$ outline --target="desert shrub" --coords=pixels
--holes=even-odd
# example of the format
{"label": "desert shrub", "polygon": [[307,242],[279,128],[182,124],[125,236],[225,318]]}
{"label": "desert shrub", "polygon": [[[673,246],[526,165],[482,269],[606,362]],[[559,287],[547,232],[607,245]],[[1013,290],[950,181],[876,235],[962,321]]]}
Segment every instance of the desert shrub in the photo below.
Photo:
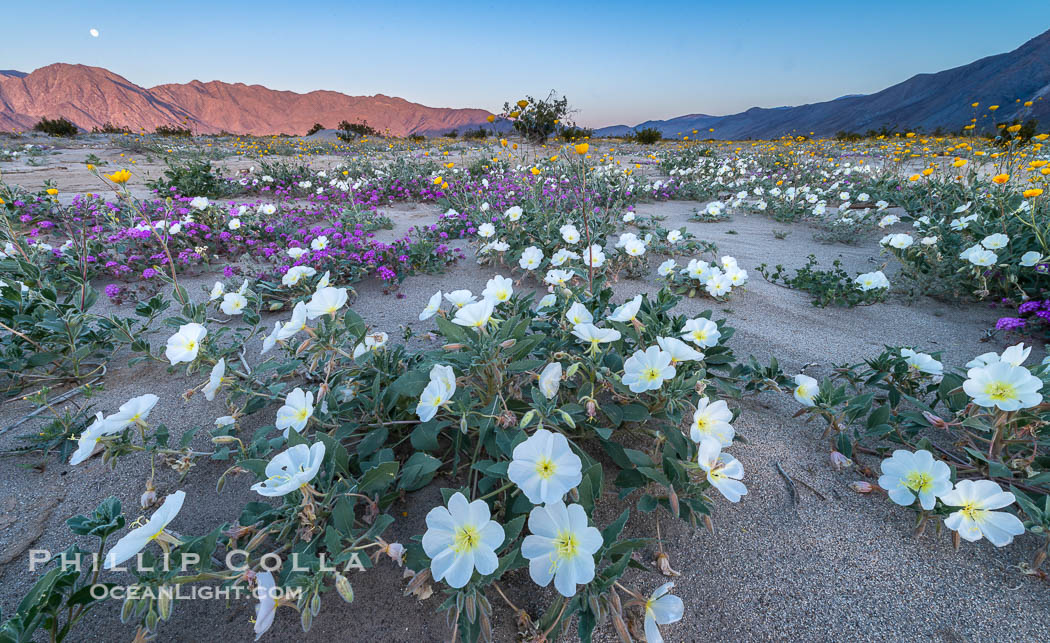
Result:
{"label": "desert shrub", "polygon": [[74,137],[78,132],[78,127],[65,118],[49,119],[45,117],[40,120],[33,128],[34,131],[42,132],[51,136],[68,137]]}
{"label": "desert shrub", "polygon": [[564,127],[563,127],[559,133],[563,140],[569,142],[588,139],[593,135],[593,129],[589,128],[584,128],[573,125],[569,125]]}
{"label": "desert shrub", "polygon": [[630,135],[630,140],[642,144],[649,145],[657,143],[663,139],[662,133],[657,129],[652,127],[651,127],[633,131]]}
{"label": "desert shrub", "polygon": [[94,127],[92,130],[93,133],[120,134],[131,134],[131,129],[125,126],[119,126],[108,122],[100,127]]}
{"label": "desert shrub", "polygon": [[484,140],[490,134],[484,128],[479,126],[475,129],[467,129],[462,136],[464,140]]}
{"label": "desert shrub", "polygon": [[851,277],[842,267],[841,260],[835,260],[830,270],[819,269],[819,263],[814,255],[809,255],[806,264],[795,272],[795,276],[790,276],[783,265],[778,265],[771,271],[765,263],[756,268],[759,273],[770,282],[809,293],[812,297],[812,305],[819,307],[834,305],[851,307],[859,305],[868,305],[884,300],[890,284],[881,271],[861,274]]}
{"label": "desert shrub", "polygon": [[310,136],[324,129],[323,125],[319,123],[315,123],[306,133],[305,136]]}
{"label": "desert shrub", "polygon": [[447,138],[456,139],[459,135],[458,131],[455,129],[449,131],[442,135],[443,137]]}
{"label": "desert shrub", "polygon": [[523,138],[536,143],[543,143],[558,130],[558,121],[564,121],[571,111],[569,106],[568,99],[564,96],[559,97],[553,89],[545,99],[538,100],[530,96],[515,103],[505,103],[503,110],[503,117],[510,120],[514,128]]}
{"label": "desert shrub", "polygon": [[348,142],[360,137],[376,137],[381,136],[379,132],[367,124],[367,120],[360,123],[352,123],[346,120],[339,122],[337,136],[342,140]]}
{"label": "desert shrub", "polygon": [[192,132],[189,128],[176,126],[177,125],[161,125],[155,128],[154,133],[159,136],[174,137],[180,137],[187,138],[192,136]]}
{"label": "desert shrub", "polygon": [[236,190],[237,184],[226,181],[209,160],[202,158],[193,158],[186,160],[180,160],[169,157],[165,159],[166,167],[161,178],[148,182],[149,188],[165,193],[173,193],[184,196],[198,196],[217,197],[228,196]]}
{"label": "desert shrub", "polygon": [[427,138],[421,134],[411,134],[407,137],[410,142],[419,143],[424,142]]}

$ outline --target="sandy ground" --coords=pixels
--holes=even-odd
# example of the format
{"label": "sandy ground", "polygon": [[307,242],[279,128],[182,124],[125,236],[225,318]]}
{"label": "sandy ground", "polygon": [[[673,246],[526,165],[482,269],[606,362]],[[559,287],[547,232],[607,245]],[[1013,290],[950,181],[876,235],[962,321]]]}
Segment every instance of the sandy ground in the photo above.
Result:
{"label": "sandy ground", "polygon": [[[687,602],[684,620],[663,630],[668,641],[730,640],[1045,640],[1050,616],[1050,585],[1020,572],[1018,565],[1030,560],[1037,544],[1029,535],[1000,550],[984,541],[953,551],[947,535],[912,537],[912,511],[893,506],[884,496],[855,494],[847,485],[861,474],[832,471],[819,427],[790,418],[798,406],[789,397],[767,394],[743,401],[736,429],[748,441],[731,449],[744,465],[749,493],[738,505],[715,501],[715,535],[661,517],[661,529],[672,566],[681,572],[675,591]],[[806,372],[819,377],[836,364],[855,363],[893,343],[944,351],[945,366],[960,366],[978,353],[1004,348],[1005,342],[980,340],[998,316],[985,306],[892,298],[887,303],[852,309],[811,307],[808,295],[767,283],[753,269],[762,262],[800,267],[811,252],[825,264],[839,257],[850,272],[873,270],[884,263],[874,238],[857,246],[816,244],[807,225],[777,223],[759,215],[735,215],[732,221],[710,224],[687,221],[697,202],[641,204],[637,212],[665,215],[667,228],[682,224],[699,237],[713,241],[752,273],[748,286],[723,305],[706,299],[684,300],[677,310],[688,315],[712,308],[738,329],[730,343],[738,357],[776,355],[787,374],[815,362]],[[29,547],[60,550],[70,543],[65,518],[92,510],[103,497],[116,494],[133,518],[150,465],[142,459],[127,458],[112,472],[97,457],[76,468],[52,460],[21,456],[5,459],[0,496],[0,607],[9,615],[34,579],[27,571]],[[303,636],[294,610],[281,610],[266,640],[437,641],[447,636],[443,616],[435,613],[441,593],[425,602],[401,596],[400,570],[387,560],[374,570],[352,576],[356,600],[352,606],[329,594],[310,634]],[[186,403],[179,396],[197,381],[170,375],[161,364],[111,370],[96,404],[108,413],[131,396],[153,391],[162,399],[151,416],[165,422],[175,436],[196,425],[208,426],[224,409],[198,395]],[[351,306],[370,323],[395,338],[402,323],[422,332],[432,327],[414,319],[435,289],[468,288],[478,293],[495,271],[476,265],[469,259],[444,274],[408,278],[398,299],[371,283],[355,285],[360,296]],[[172,471],[158,473],[159,494],[185,489],[188,499],[172,528],[191,534],[234,519],[245,502],[256,499],[247,477],[232,480],[219,495],[213,486],[226,464],[203,461],[180,486]],[[180,601],[158,641],[250,640],[254,602]],[[134,630],[119,623],[119,602],[100,607],[74,635],[75,640],[130,640]],[[395,539],[423,531],[423,516],[437,501],[441,479],[393,509],[404,513],[389,536]],[[535,615],[551,599],[550,591],[537,590],[522,570],[504,584],[510,596]],[[434,206],[402,205],[385,210],[399,229],[440,214]],[[512,641],[516,630],[511,612],[493,595],[497,641]],[[800,486],[801,502],[793,505],[775,463],[821,492],[823,499]],[[631,516],[628,536],[653,536],[655,514]],[[620,298],[659,289],[653,279],[617,283]],[[632,570],[628,583],[647,593],[666,579]],[[0,427],[8,425],[27,411],[23,403],[11,402],[0,408]],[[599,518],[610,521],[624,507],[610,494]],[[11,448],[32,423],[0,437],[0,448]],[[595,638],[612,642],[616,635],[605,625]],[[647,563],[656,555],[654,546],[641,555]],[[786,239],[774,238],[773,229],[790,231]],[[207,449],[207,441],[197,435],[195,446]]]}

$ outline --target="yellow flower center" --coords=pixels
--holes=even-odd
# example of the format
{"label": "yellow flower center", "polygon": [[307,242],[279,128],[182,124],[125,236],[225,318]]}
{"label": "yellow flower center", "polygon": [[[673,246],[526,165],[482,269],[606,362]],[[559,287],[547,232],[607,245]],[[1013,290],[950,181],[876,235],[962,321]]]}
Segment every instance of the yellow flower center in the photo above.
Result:
{"label": "yellow flower center", "polygon": [[647,381],[654,381],[661,378],[661,374],[660,370],[654,367],[648,367],[643,373],[643,378]]}
{"label": "yellow flower center", "polygon": [[463,525],[456,528],[452,549],[457,553],[465,553],[473,550],[480,544],[480,534],[474,525]]}
{"label": "yellow flower center", "polygon": [[543,479],[550,479],[555,473],[557,468],[553,461],[545,457],[537,461],[535,468],[536,473]]}
{"label": "yellow flower center", "polygon": [[559,558],[566,559],[575,557],[579,549],[579,542],[575,533],[568,531],[561,531],[555,540],[555,550]]}
{"label": "yellow flower center", "polygon": [[924,472],[912,471],[902,481],[905,486],[914,491],[919,492],[928,490],[933,481],[932,475]]}
{"label": "yellow flower center", "polygon": [[1008,383],[1000,381],[994,381],[985,385],[984,393],[990,398],[995,401],[1003,401],[1015,399],[1017,396],[1015,387]]}
{"label": "yellow flower center", "polygon": [[302,421],[307,419],[308,415],[308,409],[304,408],[296,410],[295,416],[298,421]]}

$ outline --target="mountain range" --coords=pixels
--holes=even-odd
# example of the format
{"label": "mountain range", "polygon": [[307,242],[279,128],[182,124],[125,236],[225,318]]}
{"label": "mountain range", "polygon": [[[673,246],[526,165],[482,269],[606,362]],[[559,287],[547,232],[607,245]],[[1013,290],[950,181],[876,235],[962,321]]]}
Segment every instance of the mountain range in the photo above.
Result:
{"label": "mountain range", "polygon": [[[597,129],[595,135],[620,136],[634,129],[653,127],[668,137],[690,136],[695,129],[701,138],[738,139],[769,139],[791,134],[826,136],[841,131],[862,133],[883,128],[958,131],[976,116],[979,129],[990,129],[996,121],[1035,118],[1050,125],[1050,31],[1046,31],[1011,52],[990,56],[962,66],[936,73],[920,74],[874,94],[845,96],[829,101],[791,107],[755,108],[736,114],[721,116],[694,114],[661,121],[648,121],[632,127],[621,125]],[[982,117],[990,105],[1000,105],[993,118]],[[981,103],[977,111],[970,105],[975,102]],[[1023,106],[1026,101],[1034,102],[1030,107]]]}
{"label": "mountain range", "polygon": [[333,129],[342,119],[355,123],[366,122],[376,130],[398,136],[413,134],[437,134],[484,125],[489,112],[481,109],[435,108],[380,94],[373,96],[352,96],[332,91],[315,91],[304,94],[274,90],[261,86],[216,81],[161,85],[146,89],[104,68],[58,63],[30,72],[0,71],[0,130],[17,131],[28,130],[42,118],[65,118],[86,131],[108,124],[151,132],[158,126],[189,127],[194,133],[209,134],[224,131],[239,134],[305,134],[316,122]]}
{"label": "mountain range", "polygon": [[[186,127],[197,133],[304,134],[317,122],[330,129],[343,120],[367,123],[379,131],[398,136],[413,134],[433,135],[485,125],[489,112],[481,109],[435,108],[384,95],[352,96],[332,91],[315,91],[304,94],[239,83],[197,81],[144,88],[104,68],[58,63],[28,73],[12,70],[0,70],[0,130],[17,131],[29,129],[43,117],[64,117],[86,131],[108,124],[151,132],[160,125]],[[652,127],[669,137],[692,136],[726,139],[767,138],[801,134],[830,135],[840,131],[863,132],[884,128],[957,131],[976,116],[979,130],[989,130],[995,123],[1016,118],[1050,120],[1050,30],[1010,52],[986,57],[969,64],[936,73],[920,74],[874,94],[842,96],[834,100],[792,107],[755,108],[736,114],[719,116],[697,113],[669,119],[599,128],[596,136],[620,136],[636,129]],[[1000,108],[990,119],[986,107],[998,104]],[[970,106],[979,101],[979,110]]]}

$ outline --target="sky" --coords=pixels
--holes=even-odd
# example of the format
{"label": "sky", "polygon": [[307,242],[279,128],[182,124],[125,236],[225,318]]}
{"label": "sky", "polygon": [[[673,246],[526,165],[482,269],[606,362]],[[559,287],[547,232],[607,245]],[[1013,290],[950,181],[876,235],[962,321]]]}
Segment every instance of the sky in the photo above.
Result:
{"label": "sky", "polygon": [[773,1],[555,2],[471,2],[229,1],[49,2],[44,17],[41,3],[3,0],[1,12],[9,26],[0,40],[0,68],[28,72],[56,61],[104,67],[143,87],[194,80],[239,82],[301,92],[325,88],[353,95],[386,94],[437,107],[475,107],[495,111],[524,95],[545,96],[553,89],[569,97],[578,124],[592,127],[667,118],[693,113],[730,114],[755,106],[771,107],[829,100],[843,95],[874,92],[923,72],[935,72],[1011,50],[1050,27],[1047,0],[1012,0],[1005,15],[997,15],[986,0]]}

